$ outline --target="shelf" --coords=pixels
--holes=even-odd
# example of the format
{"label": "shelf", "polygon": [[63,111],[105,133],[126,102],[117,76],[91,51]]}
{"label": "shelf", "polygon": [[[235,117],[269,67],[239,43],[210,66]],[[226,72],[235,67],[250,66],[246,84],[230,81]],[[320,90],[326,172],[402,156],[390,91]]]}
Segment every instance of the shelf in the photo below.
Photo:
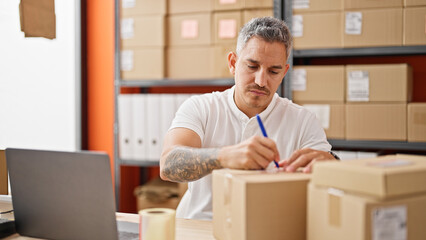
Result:
{"label": "shelf", "polygon": [[297,50],[293,50],[293,58],[318,57],[337,57],[370,56],[382,56],[405,55],[417,55],[426,54],[426,46],[394,46],[392,47],[379,47],[357,48],[343,48],[321,49]]}
{"label": "shelf", "polygon": [[399,150],[422,151],[426,151],[426,142],[414,142],[392,141],[369,141],[347,140],[336,140],[330,139],[329,142],[334,148],[356,149],[377,150]]}
{"label": "shelf", "polygon": [[232,78],[227,78],[223,79],[216,79],[194,80],[174,80],[170,79],[156,80],[119,80],[118,82],[119,86],[128,87],[144,87],[167,86],[229,86],[234,85],[234,79]]}
{"label": "shelf", "polygon": [[133,160],[123,160],[122,158],[120,166],[121,165],[132,166],[148,167],[153,166],[159,166],[159,162],[157,161],[151,161]]}

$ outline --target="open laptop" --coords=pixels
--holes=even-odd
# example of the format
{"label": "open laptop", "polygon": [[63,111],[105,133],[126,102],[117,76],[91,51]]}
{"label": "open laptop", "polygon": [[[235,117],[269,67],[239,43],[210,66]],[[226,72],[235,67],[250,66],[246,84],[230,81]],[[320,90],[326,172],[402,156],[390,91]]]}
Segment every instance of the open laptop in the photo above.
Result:
{"label": "open laptop", "polygon": [[[90,152],[68,152],[16,149],[7,148],[6,153],[6,158],[9,174],[16,229],[16,232],[23,236],[52,239],[109,239],[114,240],[119,239],[118,232],[122,229],[117,229],[115,200],[113,190],[109,158],[107,154]],[[119,222],[119,225],[127,230],[120,235],[120,239],[138,239],[138,223]]]}

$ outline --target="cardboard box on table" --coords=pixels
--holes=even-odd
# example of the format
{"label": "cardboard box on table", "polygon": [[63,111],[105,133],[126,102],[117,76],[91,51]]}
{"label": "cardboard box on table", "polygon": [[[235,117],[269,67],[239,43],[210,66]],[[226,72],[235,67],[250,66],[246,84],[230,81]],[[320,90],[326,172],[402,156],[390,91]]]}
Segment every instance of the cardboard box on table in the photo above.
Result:
{"label": "cardboard box on table", "polygon": [[426,214],[426,168],[426,157],[422,156],[398,155],[392,155],[376,158],[350,161],[321,163],[314,166],[312,180],[309,185],[308,200],[308,240],[318,240],[322,239],[333,240],[341,239],[354,240],[400,239],[421,240],[426,236],[426,228],[424,228],[424,221]]}
{"label": "cardboard box on table", "polygon": [[307,184],[310,178],[310,174],[296,173],[268,173],[264,171],[249,171],[224,169],[213,171],[213,233],[216,238],[220,240],[241,239],[266,239],[270,240],[277,239],[305,239],[306,235],[306,200]]}
{"label": "cardboard box on table", "polygon": [[426,103],[409,103],[407,107],[408,111],[407,117],[408,139],[409,142],[426,142]]}

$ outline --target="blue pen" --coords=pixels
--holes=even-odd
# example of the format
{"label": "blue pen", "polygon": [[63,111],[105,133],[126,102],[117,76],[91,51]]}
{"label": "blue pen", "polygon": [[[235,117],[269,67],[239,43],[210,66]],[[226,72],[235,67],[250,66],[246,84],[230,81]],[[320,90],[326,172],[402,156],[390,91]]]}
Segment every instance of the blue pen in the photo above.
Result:
{"label": "blue pen", "polygon": [[[262,132],[263,136],[267,138],[268,137],[265,129],[261,119],[259,115],[257,114],[256,113],[256,117],[260,128]],[[278,169],[279,167],[278,163],[274,160],[275,165]]]}

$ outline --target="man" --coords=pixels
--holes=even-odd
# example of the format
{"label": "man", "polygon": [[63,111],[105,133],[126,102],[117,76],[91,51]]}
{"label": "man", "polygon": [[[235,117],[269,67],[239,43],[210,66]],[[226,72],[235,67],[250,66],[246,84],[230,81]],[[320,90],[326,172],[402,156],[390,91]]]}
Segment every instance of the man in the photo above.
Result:
{"label": "man", "polygon": [[[242,169],[265,169],[275,159],[284,170],[290,172],[296,171],[300,167],[305,167],[303,172],[310,172],[314,162],[335,158],[329,152],[331,147],[327,141],[324,131],[313,114],[285,98],[281,98],[275,93],[289,68],[287,61],[291,48],[292,38],[288,28],[283,21],[269,17],[252,19],[241,30],[239,34],[236,53],[231,52],[228,56],[228,66],[235,79],[235,86],[222,92],[215,92],[190,98],[180,107],[166,136],[160,162],[160,174],[162,179],[177,182],[189,182],[187,191],[181,201],[176,216],[181,218],[212,219],[211,172],[215,169],[225,168]],[[255,115],[259,113],[270,138],[263,137]]]}

